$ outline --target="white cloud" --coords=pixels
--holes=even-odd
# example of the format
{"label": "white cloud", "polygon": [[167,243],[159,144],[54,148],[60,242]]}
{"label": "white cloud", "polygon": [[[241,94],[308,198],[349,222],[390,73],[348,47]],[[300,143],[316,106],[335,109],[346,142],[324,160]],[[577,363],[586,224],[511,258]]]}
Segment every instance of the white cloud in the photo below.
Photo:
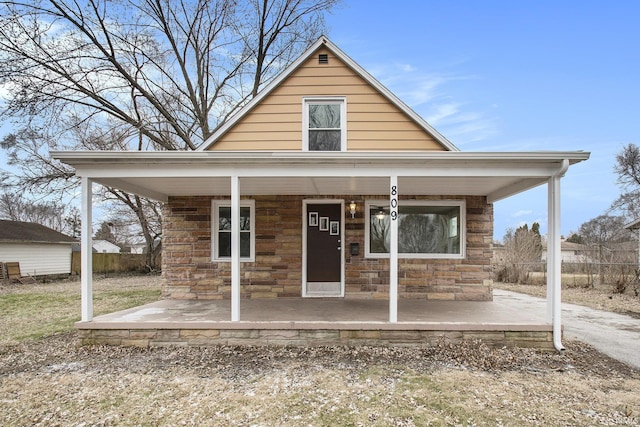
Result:
{"label": "white cloud", "polygon": [[456,120],[456,117],[459,116],[460,106],[456,103],[448,103],[436,105],[432,112],[425,117],[425,118],[431,125],[436,126],[451,119]]}
{"label": "white cloud", "polygon": [[[369,70],[386,86],[403,101],[423,117],[441,133],[459,147],[491,138],[498,133],[498,122],[496,118],[488,116],[485,112],[475,110],[461,100],[454,99],[449,95],[452,91],[447,88],[452,82],[474,79],[474,76],[457,75],[450,73],[427,72],[412,64],[400,63],[392,63],[384,65],[378,65]],[[486,109],[493,112],[495,105],[487,105]]]}
{"label": "white cloud", "polygon": [[412,72],[416,71],[416,68],[415,68],[409,64],[400,64],[400,67],[402,71],[407,72]]}

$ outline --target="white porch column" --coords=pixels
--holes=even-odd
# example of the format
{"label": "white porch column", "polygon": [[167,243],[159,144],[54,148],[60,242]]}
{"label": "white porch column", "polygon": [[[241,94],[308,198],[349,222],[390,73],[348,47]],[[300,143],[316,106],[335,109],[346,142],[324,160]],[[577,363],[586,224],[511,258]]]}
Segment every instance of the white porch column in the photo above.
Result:
{"label": "white porch column", "polygon": [[398,212],[398,176],[393,174],[390,178],[390,258],[389,271],[390,277],[389,300],[389,323],[397,323],[398,299]]}
{"label": "white porch column", "polygon": [[547,282],[546,291],[546,321],[551,324],[553,320],[553,305],[555,277],[555,243],[555,230],[554,226],[557,221],[556,221],[554,209],[555,209],[555,194],[553,182],[553,177],[548,179],[548,206],[547,219],[548,225],[547,242],[546,265],[546,278]]}
{"label": "white porch column", "polygon": [[92,321],[93,317],[92,264],[92,180],[85,177],[81,177],[81,320],[84,322]]}
{"label": "white porch column", "polygon": [[240,196],[239,177],[236,175],[231,176],[231,321],[240,321]]}
{"label": "white porch column", "polygon": [[547,254],[547,317],[551,316],[553,331],[553,337],[554,347],[559,351],[564,351],[561,338],[562,331],[561,322],[561,259],[560,198],[560,180],[568,168],[569,164],[568,160],[564,160],[561,167],[558,172],[548,179],[548,231]]}

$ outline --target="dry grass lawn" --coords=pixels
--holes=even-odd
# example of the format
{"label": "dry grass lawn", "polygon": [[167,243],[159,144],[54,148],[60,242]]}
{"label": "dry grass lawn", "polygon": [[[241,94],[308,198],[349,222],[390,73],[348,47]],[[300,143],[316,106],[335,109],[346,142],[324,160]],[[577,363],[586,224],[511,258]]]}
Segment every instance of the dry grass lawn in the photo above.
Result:
{"label": "dry grass lawn", "polygon": [[[76,279],[43,284],[28,285],[10,284],[0,285],[0,344],[15,342],[28,338],[37,338],[55,333],[69,331],[80,318],[80,281]],[[160,296],[160,276],[142,276],[99,278],[94,281],[94,314],[99,315],[117,311],[158,300]]]}
{"label": "dry grass lawn", "polygon": [[[443,341],[431,348],[323,347],[304,348],[215,346],[202,348],[165,348],[77,347],[74,332],[69,328],[67,316],[78,317],[79,299],[66,296],[78,294],[78,283],[63,283],[41,287],[1,289],[0,296],[2,335],[0,346],[0,426],[223,426],[529,426],[640,425],[640,372],[612,360],[579,342],[566,342],[567,352],[563,355],[526,349],[495,349],[476,341],[456,345]],[[111,311],[158,297],[158,278],[121,278],[95,281],[96,296],[104,294],[100,310]],[[54,323],[60,332],[49,336],[37,323]],[[28,328],[15,326],[28,316],[36,317]],[[43,290],[50,298],[41,297]]]}

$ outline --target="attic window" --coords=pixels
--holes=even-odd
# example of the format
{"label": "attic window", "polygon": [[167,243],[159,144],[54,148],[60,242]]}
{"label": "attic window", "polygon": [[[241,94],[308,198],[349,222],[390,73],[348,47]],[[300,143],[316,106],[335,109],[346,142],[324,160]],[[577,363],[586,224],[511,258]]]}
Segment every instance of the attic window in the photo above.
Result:
{"label": "attic window", "polygon": [[328,64],[329,62],[328,54],[319,54],[318,60],[319,58],[319,64]]}
{"label": "attic window", "polygon": [[318,98],[303,98],[304,107],[303,120],[303,151],[346,151],[346,99],[343,97],[322,97]]}

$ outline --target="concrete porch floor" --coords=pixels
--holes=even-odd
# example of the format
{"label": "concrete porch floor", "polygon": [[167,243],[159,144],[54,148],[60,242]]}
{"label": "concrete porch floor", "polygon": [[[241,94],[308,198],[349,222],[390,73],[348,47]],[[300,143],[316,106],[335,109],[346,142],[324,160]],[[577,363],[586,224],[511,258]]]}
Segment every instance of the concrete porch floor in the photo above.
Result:
{"label": "concrete porch floor", "polygon": [[333,299],[319,299],[241,300],[241,321],[231,322],[230,300],[164,300],[106,315],[98,316],[91,322],[80,322],[76,324],[82,344],[100,344],[145,346],[186,345],[294,345],[298,346],[321,345],[431,345],[443,337],[456,341],[471,339],[481,339],[496,345],[512,345],[552,349],[552,326],[545,321],[545,313],[538,308],[523,307],[521,302],[509,297],[508,293],[496,291],[493,302],[400,300],[398,306],[398,323],[388,323],[388,300]]}
{"label": "concrete porch floor", "polygon": [[398,300],[398,323],[388,323],[388,300],[374,300],[331,298],[314,298],[241,300],[240,322],[231,322],[230,300],[164,300],[105,315],[95,317],[92,322],[78,322],[77,327],[81,329],[115,329],[134,326],[139,327],[170,328],[183,327],[203,329],[222,324],[226,328],[243,328],[259,324],[261,328],[277,328],[340,329],[345,326],[362,328],[405,329],[409,327],[422,330],[437,329],[510,330],[526,328],[530,330],[548,330],[549,325],[545,322],[545,313],[525,310],[506,296],[498,293],[492,301],[444,301]]}

